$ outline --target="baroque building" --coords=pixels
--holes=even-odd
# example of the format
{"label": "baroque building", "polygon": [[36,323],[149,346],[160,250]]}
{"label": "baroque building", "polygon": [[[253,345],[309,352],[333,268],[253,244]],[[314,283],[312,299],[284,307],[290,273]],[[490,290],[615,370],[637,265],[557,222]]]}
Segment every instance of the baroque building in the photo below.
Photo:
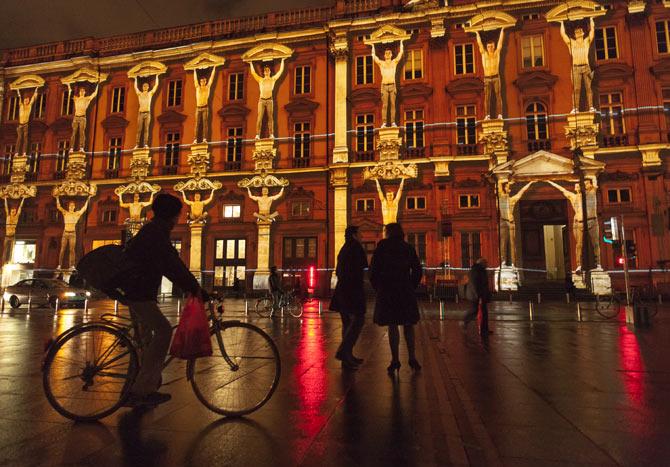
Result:
{"label": "baroque building", "polygon": [[427,287],[438,281],[462,280],[465,270],[481,255],[496,269],[496,286],[510,290],[535,281],[572,279],[576,286],[601,294],[623,282],[617,251],[603,240],[604,222],[616,216],[626,241],[637,250],[628,263],[634,283],[668,283],[662,270],[670,256],[667,154],[670,139],[670,5],[662,1],[565,2],[525,0],[483,5],[467,1],[339,0],[321,8],[281,12],[107,38],[88,38],[3,51],[0,72],[1,197],[5,199],[4,284],[25,273],[53,274],[54,269],[67,270],[83,253],[104,244],[119,241],[136,232],[155,193],[171,192],[185,201],[184,213],[172,237],[184,260],[212,287],[231,287],[236,278],[249,289],[264,288],[269,266],[314,273],[304,280],[325,293],[348,224],[360,225],[364,247],[371,254],[387,222],[399,221],[427,269]]}

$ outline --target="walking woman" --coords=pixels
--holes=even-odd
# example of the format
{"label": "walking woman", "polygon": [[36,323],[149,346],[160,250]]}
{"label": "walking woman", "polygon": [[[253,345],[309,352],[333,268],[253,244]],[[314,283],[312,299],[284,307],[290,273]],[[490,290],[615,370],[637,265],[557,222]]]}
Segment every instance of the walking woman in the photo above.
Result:
{"label": "walking woman", "polygon": [[376,301],[374,313],[374,322],[381,326],[388,326],[389,342],[392,356],[392,360],[387,370],[390,375],[399,370],[401,365],[399,359],[399,331],[398,326],[402,325],[409,356],[409,365],[414,370],[420,370],[421,366],[416,358],[414,326],[419,320],[419,314],[415,291],[420,282],[422,275],[421,265],[413,247],[404,240],[404,233],[400,223],[391,223],[385,226],[385,239],[380,241],[373,255],[370,266],[370,280],[376,292]]}

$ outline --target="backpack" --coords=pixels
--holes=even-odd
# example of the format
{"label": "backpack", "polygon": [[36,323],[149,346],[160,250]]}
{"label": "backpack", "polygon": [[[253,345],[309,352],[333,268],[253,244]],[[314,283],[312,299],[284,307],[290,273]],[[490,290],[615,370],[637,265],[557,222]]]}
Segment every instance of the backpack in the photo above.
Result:
{"label": "backpack", "polygon": [[124,284],[128,284],[138,274],[138,268],[127,256],[123,247],[118,245],[106,245],[95,249],[83,256],[76,266],[77,273],[85,280],[87,284],[109,296],[109,297],[123,302],[125,298]]}

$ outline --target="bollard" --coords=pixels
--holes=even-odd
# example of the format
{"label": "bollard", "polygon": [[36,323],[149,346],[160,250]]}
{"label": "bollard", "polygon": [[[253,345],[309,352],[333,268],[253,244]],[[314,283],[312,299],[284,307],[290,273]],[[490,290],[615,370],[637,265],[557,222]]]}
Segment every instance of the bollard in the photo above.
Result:
{"label": "bollard", "polygon": [[540,304],[541,302],[541,294],[539,291],[537,294],[537,303]]}
{"label": "bollard", "polygon": [[84,304],[84,314],[85,316],[88,312],[88,299],[89,298],[85,299]]}
{"label": "bollard", "polygon": [[580,304],[581,303],[577,302],[577,319],[580,323],[582,320],[582,316]]}
{"label": "bollard", "polygon": [[59,308],[59,297],[56,297],[54,311],[54,315],[57,315]]}
{"label": "bollard", "polygon": [[566,292],[565,297],[566,295],[566,303],[568,303],[569,305],[570,301],[570,296],[569,292]]}
{"label": "bollard", "polygon": [[29,296],[28,301],[28,314],[31,310],[32,298],[33,297]]}
{"label": "bollard", "polygon": [[4,313],[5,304],[4,295],[0,298],[0,312],[2,312]]}
{"label": "bollard", "polygon": [[178,317],[180,315],[181,305],[181,298],[178,298],[177,305],[177,313]]}
{"label": "bollard", "polygon": [[446,311],[446,306],[445,302],[441,300],[439,303],[439,315],[441,320],[443,320],[445,319]]}
{"label": "bollard", "polygon": [[532,322],[533,319],[533,305],[532,301],[529,301],[529,317]]}
{"label": "bollard", "polygon": [[115,300],[114,303],[114,311],[115,315],[118,315],[119,306],[118,305],[118,300]]}
{"label": "bollard", "polygon": [[248,316],[248,301],[249,300],[245,299],[245,308],[244,312],[245,316]]}

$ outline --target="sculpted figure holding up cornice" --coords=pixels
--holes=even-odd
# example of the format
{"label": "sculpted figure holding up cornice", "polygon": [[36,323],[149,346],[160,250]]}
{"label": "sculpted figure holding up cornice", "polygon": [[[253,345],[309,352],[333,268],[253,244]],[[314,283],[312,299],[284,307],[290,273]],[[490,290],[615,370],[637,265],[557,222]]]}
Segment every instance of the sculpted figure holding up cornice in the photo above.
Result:
{"label": "sculpted figure holding up cornice", "polygon": [[210,196],[206,200],[202,201],[200,193],[194,193],[194,200],[189,200],[186,195],[182,189],[182,193],[184,201],[190,207],[189,218],[189,223],[204,223],[209,215],[205,210],[206,205],[210,203],[213,199],[214,194],[214,190],[211,191]]}
{"label": "sculpted figure holding up cornice", "polygon": [[212,67],[209,78],[202,76],[198,79],[197,69],[193,69],[193,76],[196,93],[195,135],[194,144],[198,143],[199,140],[206,143],[209,136],[209,98],[211,86],[214,78],[214,69]]}
{"label": "sculpted figure holding up cornice", "polygon": [[145,202],[140,202],[140,193],[134,193],[133,198],[133,202],[129,203],[124,203],[121,195],[119,202],[120,207],[129,209],[129,219],[131,222],[138,223],[142,222],[142,215],[143,209],[151,205],[153,201],[154,196],[157,192],[152,191],[149,200]]}
{"label": "sculpted figure holding up cornice", "polygon": [[499,195],[500,219],[500,238],[501,264],[514,265],[516,260],[515,249],[515,218],[514,213],[516,205],[523,195],[531,186],[534,182],[531,181],[525,185],[514,195],[510,197],[511,189],[511,185],[509,182],[503,183]]}
{"label": "sculpted figure holding up cornice", "polygon": [[270,213],[272,203],[283,195],[284,191],[284,187],[275,195],[269,197],[269,190],[267,187],[263,187],[261,191],[261,196],[256,196],[252,194],[250,188],[247,187],[249,198],[257,202],[259,211],[253,215],[259,220],[257,221],[273,222],[278,215],[277,211]]}
{"label": "sculpted figure holding up cornice", "polygon": [[267,126],[270,139],[274,137],[274,114],[273,95],[275,83],[283,73],[285,59],[282,57],[280,67],[277,73],[272,76],[269,64],[263,66],[263,76],[257,75],[253,62],[249,62],[252,76],[259,84],[260,92],[260,96],[258,104],[258,112],[256,130],[256,139],[260,139],[262,134],[263,115],[267,114]]}
{"label": "sculpted figure holding up cornice", "polygon": [[589,35],[584,38],[584,31],[581,26],[577,26],[574,31],[574,39],[570,38],[566,33],[564,21],[561,21],[560,32],[563,39],[567,46],[572,57],[572,74],[571,74],[573,86],[573,108],[571,113],[577,113],[580,108],[580,103],[582,84],[585,89],[587,104],[590,112],[596,112],[593,106],[592,85],[592,80],[593,74],[589,62],[589,51],[595,35],[595,27],[593,18],[591,16],[589,27]]}
{"label": "sculpted figure holding up cornice", "polygon": [[16,154],[27,154],[28,146],[29,137],[28,139],[29,122],[33,105],[38,95],[38,88],[36,87],[34,92],[30,98],[26,96],[22,98],[20,91],[17,89],[16,91],[19,97],[19,119],[17,131]]}
{"label": "sculpted figure holding up cornice", "polygon": [[[392,59],[392,51],[388,47],[384,52],[384,60],[381,60],[377,57],[374,43],[371,45],[372,49],[372,56],[375,63],[379,66],[382,78],[381,88],[382,110],[382,128],[387,126],[390,122],[391,126],[396,127],[395,117],[396,111],[396,98],[397,94],[396,81],[396,68],[403,55],[404,51],[403,41],[400,41],[400,45],[398,55]],[[387,117],[390,110],[390,119]]]}
{"label": "sculpted figure holding up cornice", "polygon": [[504,36],[504,26],[500,31],[497,44],[491,40],[487,41],[486,46],[482,43],[480,32],[476,31],[477,41],[482,60],[484,71],[484,96],[485,120],[491,119],[491,94],[495,92],[497,118],[502,120],[502,101],[500,71],[500,59]]}
{"label": "sculpted figure holding up cornice", "polygon": [[85,133],[87,122],[87,109],[92,100],[97,96],[99,88],[99,84],[96,84],[95,91],[90,95],[86,97],[86,89],[83,85],[78,88],[78,94],[73,97],[75,111],[72,123],[72,133],[70,143],[70,151],[75,151],[76,146],[75,145],[77,135],[79,135],[79,147],[80,151],[85,151]]}
{"label": "sculpted figure holding up cornice", "polygon": [[158,74],[154,78],[155,80],[153,88],[150,90],[149,84],[145,81],[142,85],[142,90],[139,89],[138,84],[139,77],[135,78],[134,86],[138,99],[139,103],[137,127],[136,142],[135,148],[140,147],[140,141],[143,141],[143,147],[148,148],[151,117],[151,105],[153,96],[158,88],[159,82]]}
{"label": "sculpted figure holding up cornice", "polygon": [[86,201],[80,210],[75,210],[76,206],[75,201],[69,201],[67,211],[61,206],[60,197],[56,197],[57,208],[63,216],[64,222],[64,228],[61,241],[61,246],[59,254],[58,269],[63,265],[63,260],[66,248],[68,252],[68,264],[70,268],[75,268],[75,263],[76,229],[77,224],[82,215],[87,209],[90,200],[90,196]]}
{"label": "sculpted figure holding up cornice", "polygon": [[402,178],[397,192],[395,195],[391,190],[387,191],[385,196],[382,190],[378,179],[375,180],[382,209],[383,225],[386,225],[397,222],[398,209],[402,194],[405,180],[406,179]]}
{"label": "sculpted figure holding up cornice", "polygon": [[16,230],[20,217],[21,211],[25,198],[21,198],[18,208],[10,208],[6,197],[4,200],[5,208],[5,222],[6,226],[3,250],[3,264],[11,262],[14,247]]}

